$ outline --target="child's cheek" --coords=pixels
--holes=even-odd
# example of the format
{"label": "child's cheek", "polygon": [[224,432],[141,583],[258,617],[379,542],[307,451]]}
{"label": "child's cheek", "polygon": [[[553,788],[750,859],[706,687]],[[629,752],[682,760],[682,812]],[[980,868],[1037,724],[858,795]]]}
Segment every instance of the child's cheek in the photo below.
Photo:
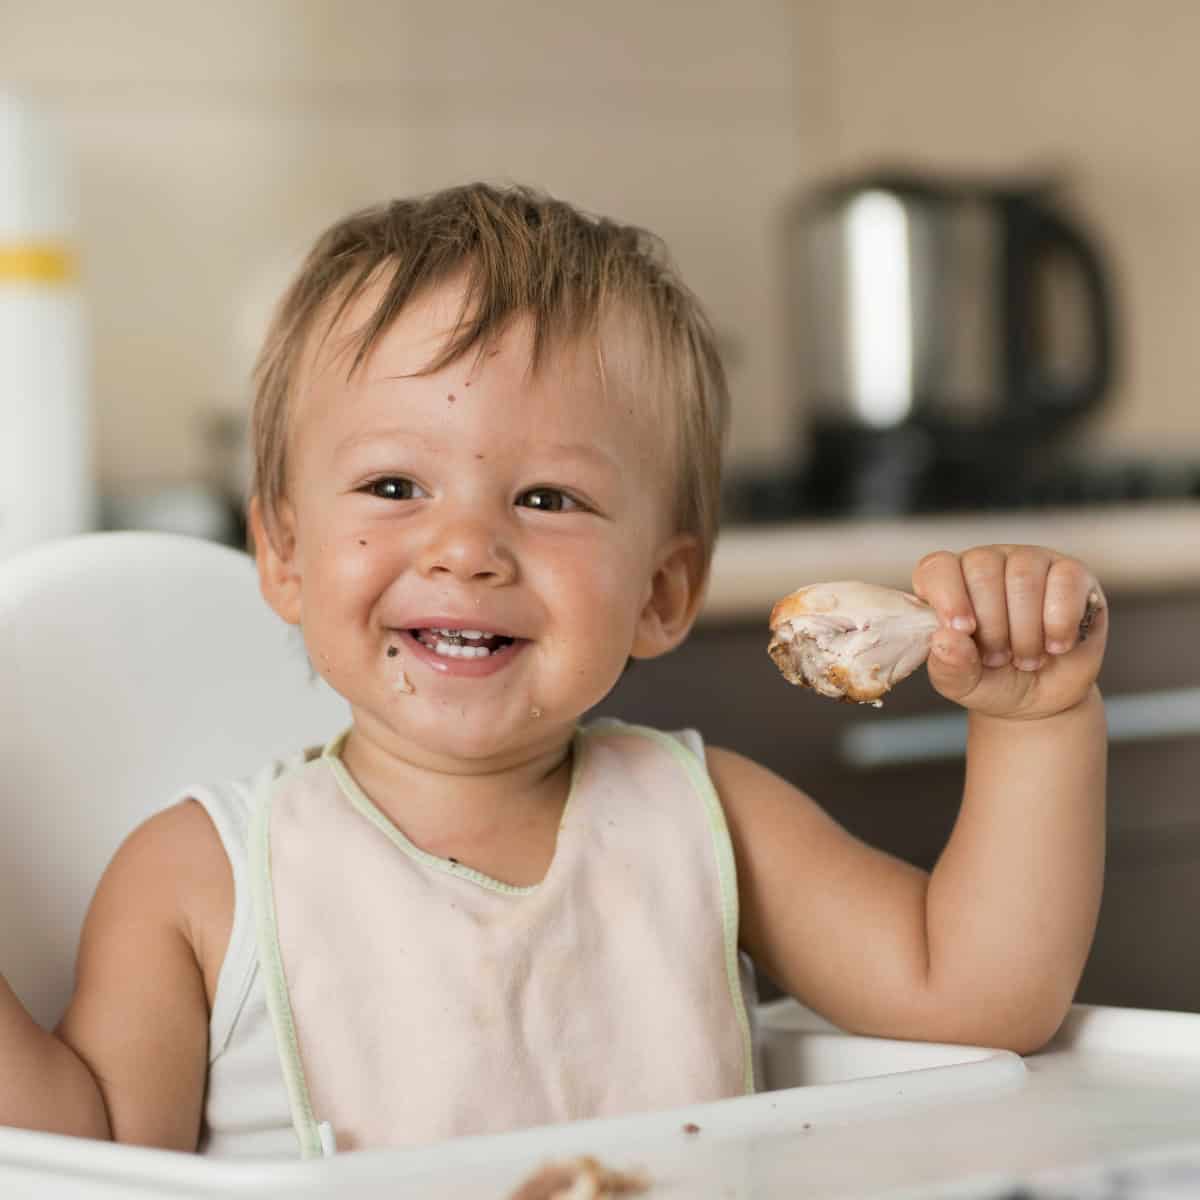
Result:
{"label": "child's cheek", "polygon": [[632,607],[635,601],[634,573],[636,569],[631,557],[613,552],[608,554],[586,554],[578,556],[568,567],[559,571],[558,587],[588,620],[601,624],[611,621],[622,609]]}
{"label": "child's cheek", "polygon": [[384,574],[388,557],[383,551],[380,534],[356,530],[336,538],[329,538],[323,543],[322,553],[326,571],[333,577],[332,586],[346,595],[358,595],[368,583]]}

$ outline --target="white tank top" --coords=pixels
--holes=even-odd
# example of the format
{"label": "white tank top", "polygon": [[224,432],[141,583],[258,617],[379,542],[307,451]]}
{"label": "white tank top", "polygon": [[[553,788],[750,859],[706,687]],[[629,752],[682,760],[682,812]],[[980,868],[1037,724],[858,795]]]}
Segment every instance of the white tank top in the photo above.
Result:
{"label": "white tank top", "polygon": [[339,761],[340,737],[319,757],[301,756],[240,784],[190,791],[209,810],[233,866],[236,914],[211,1016],[209,1081],[201,1149],[212,1154],[263,1157],[328,1152],[335,1140],[339,1149],[419,1144],[451,1137],[716,1099],[752,1090],[751,973],[737,951],[737,889],[730,841],[697,734],[670,735],[606,720],[580,730],[575,740],[571,788],[551,865],[541,884],[519,889],[418,849],[364,796]]}

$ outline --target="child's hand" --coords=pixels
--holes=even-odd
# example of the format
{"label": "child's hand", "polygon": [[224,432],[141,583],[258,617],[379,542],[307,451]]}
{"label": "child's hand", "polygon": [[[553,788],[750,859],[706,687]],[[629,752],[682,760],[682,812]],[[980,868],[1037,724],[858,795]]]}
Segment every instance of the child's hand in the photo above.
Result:
{"label": "child's hand", "polygon": [[991,545],[973,548],[960,554],[938,551],[921,560],[913,574],[913,591],[932,605],[943,624],[934,635],[927,670],[935,690],[964,707],[994,716],[1024,719],[1048,717],[1072,707],[1085,697],[1098,676],[1107,636],[1107,609],[1098,582],[1084,564],[1038,546]]}

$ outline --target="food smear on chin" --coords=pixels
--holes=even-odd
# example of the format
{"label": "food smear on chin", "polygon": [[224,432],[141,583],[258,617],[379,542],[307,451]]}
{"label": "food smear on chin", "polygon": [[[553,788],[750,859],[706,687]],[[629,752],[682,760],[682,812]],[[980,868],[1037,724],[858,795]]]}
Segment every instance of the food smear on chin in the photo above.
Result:
{"label": "food smear on chin", "polygon": [[850,580],[804,586],[776,603],[769,619],[772,636],[767,652],[788,682],[813,689],[822,696],[881,707],[883,695],[923,664],[928,657],[933,633],[940,623],[932,608],[913,594],[894,589]]}

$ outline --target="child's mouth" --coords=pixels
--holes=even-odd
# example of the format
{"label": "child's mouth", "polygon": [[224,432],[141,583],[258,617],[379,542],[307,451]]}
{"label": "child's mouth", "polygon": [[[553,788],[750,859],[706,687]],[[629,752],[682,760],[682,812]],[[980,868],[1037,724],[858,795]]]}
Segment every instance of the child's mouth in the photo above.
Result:
{"label": "child's mouth", "polygon": [[467,659],[484,658],[515,643],[513,638],[478,630],[456,629],[417,628],[408,630],[409,634],[422,645],[442,657]]}

